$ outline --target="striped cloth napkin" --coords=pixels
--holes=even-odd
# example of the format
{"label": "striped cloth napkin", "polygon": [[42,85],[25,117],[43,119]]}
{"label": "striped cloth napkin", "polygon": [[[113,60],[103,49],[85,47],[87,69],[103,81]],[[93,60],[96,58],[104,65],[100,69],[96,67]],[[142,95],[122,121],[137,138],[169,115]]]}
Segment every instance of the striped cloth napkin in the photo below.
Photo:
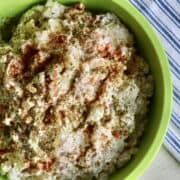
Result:
{"label": "striped cloth napkin", "polygon": [[149,21],[158,33],[163,44],[165,48],[166,52],[171,68],[172,75],[173,81],[173,95],[174,93],[173,100],[174,100],[173,109],[171,120],[164,142],[164,144],[171,154],[180,162],[180,0],[129,0]]}

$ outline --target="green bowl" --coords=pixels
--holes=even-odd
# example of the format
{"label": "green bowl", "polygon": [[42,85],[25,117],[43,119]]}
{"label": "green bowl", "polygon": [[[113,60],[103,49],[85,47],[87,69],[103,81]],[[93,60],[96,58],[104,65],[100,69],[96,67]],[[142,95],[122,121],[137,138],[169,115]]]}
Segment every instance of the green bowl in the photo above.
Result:
{"label": "green bowl", "polygon": [[[139,146],[139,150],[129,163],[123,168],[114,173],[110,179],[115,180],[134,180],[138,178],[145,170],[152,161],[160,148],[161,145],[168,126],[168,123],[170,118],[172,102],[172,85],[169,65],[164,51],[162,45],[152,27],[138,10],[126,0],[62,0],[58,0],[64,4],[69,4],[81,1],[81,2],[85,4],[88,9],[104,11],[110,11],[115,13],[131,30],[134,33],[139,50],[143,55],[149,64],[153,75],[154,76],[155,86],[154,96],[151,105],[149,116],[149,122],[147,126],[146,130],[142,138]],[[6,17],[13,17],[21,13],[34,4],[40,3],[44,0],[6,0],[0,2],[0,20]]]}

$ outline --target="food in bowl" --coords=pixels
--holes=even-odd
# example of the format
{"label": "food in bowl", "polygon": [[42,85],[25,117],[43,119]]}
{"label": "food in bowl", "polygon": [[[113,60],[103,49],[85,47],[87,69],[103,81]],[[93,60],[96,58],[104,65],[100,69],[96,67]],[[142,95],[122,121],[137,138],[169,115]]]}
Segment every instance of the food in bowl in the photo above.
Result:
{"label": "food in bowl", "polygon": [[49,1],[44,5],[39,5],[32,8],[23,15],[9,42],[1,42],[0,49],[0,92],[1,96],[0,135],[0,162],[3,172],[8,175],[9,179],[31,179],[35,180],[54,179],[66,180],[93,179],[105,179],[117,168],[121,167],[131,159],[138,149],[137,144],[146,124],[148,105],[153,92],[153,79],[146,62],[138,53],[135,47],[133,36],[123,23],[113,13],[96,14],[85,10],[84,4],[79,4],[69,7],[56,2]]}

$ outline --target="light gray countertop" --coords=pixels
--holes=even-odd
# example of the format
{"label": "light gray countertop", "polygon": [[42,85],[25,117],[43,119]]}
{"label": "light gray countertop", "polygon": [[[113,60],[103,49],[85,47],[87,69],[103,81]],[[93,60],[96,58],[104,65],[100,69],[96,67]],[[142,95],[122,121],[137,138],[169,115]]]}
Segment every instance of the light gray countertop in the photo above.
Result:
{"label": "light gray countertop", "polygon": [[158,154],[150,166],[145,172],[140,179],[141,180],[180,180],[180,163],[177,162],[169,153],[165,148],[166,147],[162,146]]}

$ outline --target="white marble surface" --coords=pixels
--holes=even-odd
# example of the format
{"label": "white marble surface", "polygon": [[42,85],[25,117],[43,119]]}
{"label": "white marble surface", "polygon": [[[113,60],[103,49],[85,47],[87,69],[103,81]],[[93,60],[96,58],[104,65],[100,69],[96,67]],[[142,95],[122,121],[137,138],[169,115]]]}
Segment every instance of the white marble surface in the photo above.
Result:
{"label": "white marble surface", "polygon": [[180,163],[177,162],[169,153],[162,145],[162,147],[160,151],[150,166],[145,172],[140,179],[141,180],[180,180]]}

